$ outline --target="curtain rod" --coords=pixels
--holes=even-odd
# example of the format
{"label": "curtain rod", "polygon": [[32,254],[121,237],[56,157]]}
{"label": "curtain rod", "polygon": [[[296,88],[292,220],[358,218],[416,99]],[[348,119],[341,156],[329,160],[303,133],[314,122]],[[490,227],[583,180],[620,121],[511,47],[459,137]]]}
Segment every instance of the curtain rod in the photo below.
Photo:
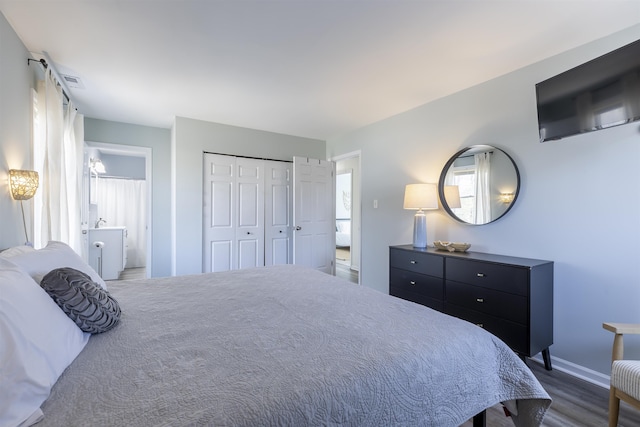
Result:
{"label": "curtain rod", "polygon": [[100,174],[99,173],[98,178],[103,179],[113,179],[132,180],[136,180],[145,181],[145,179],[143,178],[138,178],[121,176],[106,175]]}
{"label": "curtain rod", "polygon": [[49,66],[48,62],[43,58],[38,60],[33,58],[27,58],[28,64],[29,67],[31,61],[37,62],[41,64],[46,71],[50,67],[51,71],[56,79],[57,83],[61,88],[62,93],[65,98],[66,98],[67,102],[72,102],[70,97],[67,92],[69,91],[64,89],[66,88],[65,87],[61,81],[58,74],[54,68]]}
{"label": "curtain rod", "polygon": [[[474,154],[466,154],[468,155],[463,155],[459,156],[459,158],[463,158],[472,157],[476,155]],[[489,150],[491,151],[485,151],[475,154],[479,154],[486,153],[493,154],[493,150]]]}

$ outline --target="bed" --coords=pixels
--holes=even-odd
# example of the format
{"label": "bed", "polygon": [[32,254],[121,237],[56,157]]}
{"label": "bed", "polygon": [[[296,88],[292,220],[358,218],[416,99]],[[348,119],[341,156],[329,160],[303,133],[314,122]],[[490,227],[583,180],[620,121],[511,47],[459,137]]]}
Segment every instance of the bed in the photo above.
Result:
{"label": "bed", "polygon": [[351,219],[336,219],[336,247],[351,247]]}
{"label": "bed", "polygon": [[[131,425],[301,426],[312,425],[372,426],[376,425],[457,426],[501,401],[510,409],[515,426],[540,426],[551,399],[522,361],[500,340],[477,326],[421,306],[303,267],[288,265],[218,273],[108,283],[108,293],[118,302],[122,314],[116,326],[105,332],[79,338],[81,349],[51,382],[51,389],[34,401],[30,420],[38,426]],[[20,269],[36,280],[54,264],[48,263],[35,272],[28,262],[0,258],[0,307],[7,307],[3,289],[11,289]],[[0,384],[0,400],[14,393],[3,380]],[[37,291],[25,282],[21,286],[30,288],[29,300],[34,302]],[[0,402],[0,425],[6,410]]]}

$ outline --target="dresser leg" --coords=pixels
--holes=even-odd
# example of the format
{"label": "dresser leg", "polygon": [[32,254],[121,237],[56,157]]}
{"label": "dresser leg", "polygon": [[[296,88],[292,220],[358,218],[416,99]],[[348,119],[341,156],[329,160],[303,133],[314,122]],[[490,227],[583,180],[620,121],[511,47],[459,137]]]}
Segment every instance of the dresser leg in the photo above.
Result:
{"label": "dresser leg", "polygon": [[549,348],[546,348],[542,350],[542,354],[545,368],[546,370],[551,371],[552,370],[552,366],[551,361]]}

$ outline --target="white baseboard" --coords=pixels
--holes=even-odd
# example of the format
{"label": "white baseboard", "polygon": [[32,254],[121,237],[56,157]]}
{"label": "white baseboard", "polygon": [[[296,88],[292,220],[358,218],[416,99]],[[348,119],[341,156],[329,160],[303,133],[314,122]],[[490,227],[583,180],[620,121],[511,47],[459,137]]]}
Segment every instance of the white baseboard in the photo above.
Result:
{"label": "white baseboard", "polygon": [[[610,376],[601,373],[574,363],[565,360],[551,355],[552,368],[566,373],[575,377],[604,388],[609,389],[610,381]],[[544,365],[541,353],[531,358],[531,360]]]}

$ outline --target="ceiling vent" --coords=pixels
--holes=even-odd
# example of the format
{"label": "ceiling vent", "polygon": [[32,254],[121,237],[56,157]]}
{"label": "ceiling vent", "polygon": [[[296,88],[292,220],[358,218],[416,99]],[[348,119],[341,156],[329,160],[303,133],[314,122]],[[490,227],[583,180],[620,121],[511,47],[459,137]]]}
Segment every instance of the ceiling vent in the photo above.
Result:
{"label": "ceiling vent", "polygon": [[84,89],[85,87],[80,78],[75,76],[66,75],[62,74],[61,76],[64,80],[67,87],[71,88]]}

